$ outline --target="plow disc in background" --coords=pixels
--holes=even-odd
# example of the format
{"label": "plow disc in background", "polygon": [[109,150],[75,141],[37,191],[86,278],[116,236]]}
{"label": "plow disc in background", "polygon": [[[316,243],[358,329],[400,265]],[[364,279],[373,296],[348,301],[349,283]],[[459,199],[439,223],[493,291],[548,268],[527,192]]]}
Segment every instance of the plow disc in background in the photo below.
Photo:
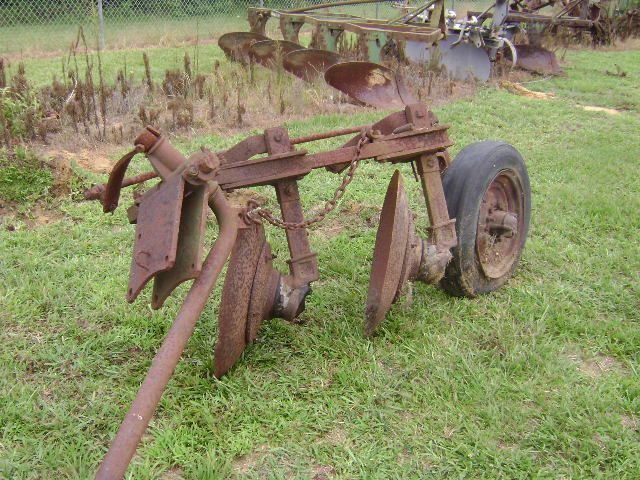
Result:
{"label": "plow disc in background", "polygon": [[[522,69],[545,75],[561,75],[563,72],[558,63],[556,54],[540,46],[524,44],[515,45],[517,55],[516,66]],[[512,61],[512,55],[510,49],[505,49],[505,58]]]}
{"label": "plow disc in background", "polygon": [[302,50],[306,49],[302,45],[284,40],[263,40],[252,44],[249,49],[249,55],[253,61],[268,68],[275,68],[281,65],[284,57],[289,53],[298,50]]}
{"label": "plow disc in background", "polygon": [[322,77],[327,69],[341,61],[341,56],[337,53],[326,50],[314,49],[307,49],[293,51],[285,55],[283,62],[284,69],[289,72],[305,81],[313,81]]}
{"label": "plow disc in background", "polygon": [[219,46],[230,60],[238,61],[246,64],[249,60],[249,50],[252,44],[262,41],[269,40],[269,38],[260,34],[252,32],[233,32],[222,35],[217,42]]}
{"label": "plow disc in background", "polygon": [[407,88],[401,76],[396,74],[393,70],[375,63],[354,61],[338,63],[327,69],[324,76],[326,82],[331,86],[360,102],[367,105],[383,108],[396,108],[417,102]]}

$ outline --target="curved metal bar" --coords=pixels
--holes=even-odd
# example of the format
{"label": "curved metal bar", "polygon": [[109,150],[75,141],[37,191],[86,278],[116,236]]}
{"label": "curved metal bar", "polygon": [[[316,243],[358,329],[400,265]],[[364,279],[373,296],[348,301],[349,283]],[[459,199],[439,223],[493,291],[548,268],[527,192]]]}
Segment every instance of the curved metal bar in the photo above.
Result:
{"label": "curved metal bar", "polygon": [[209,205],[216,215],[220,228],[219,235],[205,261],[200,274],[191,287],[177,316],[162,345],[158,351],[133,403],[124,419],[114,440],[103,460],[96,475],[96,480],[113,480],[122,478],[153,415],[167,385],[212,291],[219,275],[233,247],[237,236],[238,218],[236,210],[229,205],[220,187],[214,182],[209,182],[214,193],[210,194]]}

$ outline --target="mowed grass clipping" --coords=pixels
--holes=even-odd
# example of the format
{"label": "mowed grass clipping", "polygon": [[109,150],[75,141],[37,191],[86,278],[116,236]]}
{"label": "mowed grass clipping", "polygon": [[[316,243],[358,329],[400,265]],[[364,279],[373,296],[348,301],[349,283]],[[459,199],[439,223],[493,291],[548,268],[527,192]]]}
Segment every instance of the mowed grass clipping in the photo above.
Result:
{"label": "mowed grass clipping", "polygon": [[[321,274],[298,326],[277,319],[264,324],[258,341],[220,382],[212,378],[212,359],[220,285],[208,304],[129,471],[130,479],[183,478],[489,478],[640,478],[640,384],[638,380],[640,333],[640,181],[638,175],[640,116],[633,110],[616,115],[582,110],[574,99],[533,100],[486,88],[473,98],[438,109],[440,120],[450,124],[455,153],[468,143],[485,139],[504,139],[519,148],[529,168],[533,193],[533,210],[528,243],[515,277],[500,291],[475,299],[452,298],[433,286],[414,285],[413,302],[399,301],[374,339],[362,337],[364,307],[377,220],[392,166],[364,163],[335,213],[310,233],[313,247],[319,254]],[[133,235],[124,207],[106,217],[98,204],[64,201],[58,206],[65,217],[54,225],[0,231],[0,478],[90,478],[103,456],[187,290],[181,287],[160,312],[147,307],[148,291],[132,306],[124,301]],[[319,117],[290,125],[292,136],[374,121],[385,113],[368,111],[353,117]],[[319,170],[300,183],[307,211],[330,197],[340,178]],[[426,211],[408,165],[401,168],[422,233],[426,226]],[[202,143],[220,149],[237,139],[210,137],[179,145],[186,153]],[[287,253],[282,232],[267,228],[282,270]],[[615,81],[615,98],[635,95]],[[589,53],[607,68],[607,54]],[[325,140],[314,148],[329,148],[340,144]]]}

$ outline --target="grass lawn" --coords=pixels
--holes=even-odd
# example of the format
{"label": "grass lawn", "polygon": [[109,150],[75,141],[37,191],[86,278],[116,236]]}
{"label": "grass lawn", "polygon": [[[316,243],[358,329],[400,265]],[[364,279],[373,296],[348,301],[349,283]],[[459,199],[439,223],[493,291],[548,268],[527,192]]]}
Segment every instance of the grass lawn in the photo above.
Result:
{"label": "grass lawn", "polygon": [[[432,286],[415,285],[412,302],[397,303],[375,338],[362,338],[364,307],[378,211],[393,167],[363,164],[336,212],[310,234],[319,257],[322,279],[315,284],[300,326],[277,320],[264,324],[259,340],[221,382],[211,378],[219,284],[172,379],[129,472],[131,479],[302,478],[575,478],[640,479],[640,358],[640,291],[639,52],[570,53],[569,79],[534,83],[528,87],[557,91],[556,100],[532,100],[488,87],[474,97],[438,109],[439,119],[450,124],[455,153],[468,143],[484,139],[503,139],[518,147],[528,164],[533,193],[533,211],[528,244],[516,276],[500,291],[475,299],[452,298]],[[62,219],[36,228],[15,221],[16,231],[0,230],[0,478],[90,478],[107,448],[177,310],[186,288],[181,288],[158,313],[146,306],[147,292],[133,306],[124,302],[133,233],[123,208],[106,217],[96,203],[51,200]],[[352,118],[330,116],[289,125],[294,136],[376,120],[385,113],[366,110]],[[327,198],[340,179],[320,170],[302,181],[303,201],[309,209]],[[402,167],[420,229],[426,228],[426,214],[409,167]],[[178,144],[187,152],[203,142],[216,149],[233,144],[235,138],[207,137]],[[287,251],[282,232],[267,229],[282,270]],[[578,104],[627,109],[618,115],[583,110]],[[627,78],[607,76],[624,57]],[[336,142],[324,141],[318,147],[334,146]]]}

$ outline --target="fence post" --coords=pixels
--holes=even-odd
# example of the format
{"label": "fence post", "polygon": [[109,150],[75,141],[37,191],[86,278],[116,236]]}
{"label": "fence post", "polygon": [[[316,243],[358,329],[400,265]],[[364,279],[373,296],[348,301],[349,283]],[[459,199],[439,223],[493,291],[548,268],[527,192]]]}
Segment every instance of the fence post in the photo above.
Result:
{"label": "fence post", "polygon": [[98,24],[99,32],[99,46],[100,50],[105,50],[105,39],[104,24],[103,9],[102,0],[97,0],[97,10],[98,18],[99,26]]}

